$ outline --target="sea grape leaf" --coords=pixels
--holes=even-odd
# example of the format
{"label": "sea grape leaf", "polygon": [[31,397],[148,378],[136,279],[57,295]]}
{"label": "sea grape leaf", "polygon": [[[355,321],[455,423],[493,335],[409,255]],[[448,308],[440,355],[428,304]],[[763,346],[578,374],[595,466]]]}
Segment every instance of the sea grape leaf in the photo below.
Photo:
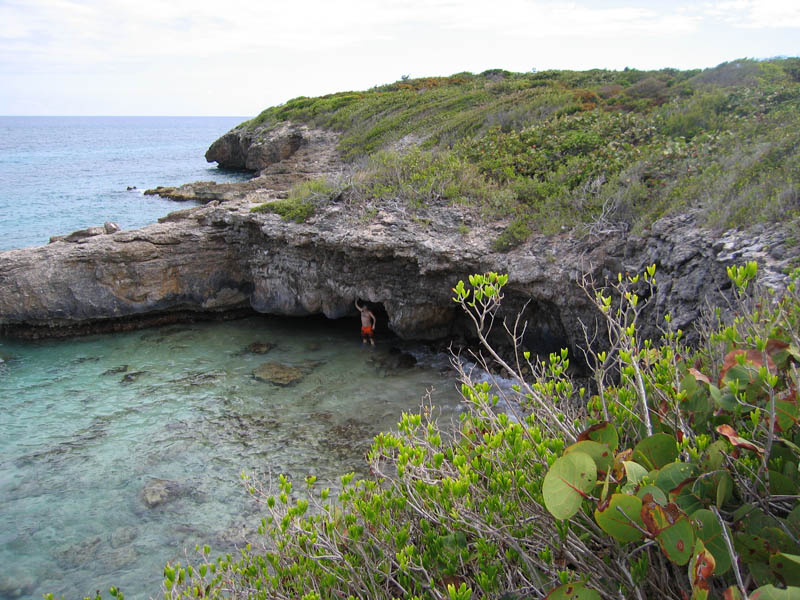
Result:
{"label": "sea grape leaf", "polygon": [[607,445],[590,440],[583,440],[575,443],[567,447],[563,452],[564,457],[574,452],[582,452],[588,455],[594,460],[597,471],[603,474],[607,473],[610,469],[613,463],[613,456],[612,452]]}
{"label": "sea grape leaf", "polygon": [[787,431],[798,422],[798,404],[796,398],[796,394],[793,393],[776,400],[775,405],[776,412],[775,417],[775,431],[780,432]]}
{"label": "sea grape leaf", "polygon": [[747,564],[760,563],[768,563],[770,554],[776,553],[778,549],[763,538],[757,535],[746,533],[735,533],[733,537],[734,547],[741,561]]}
{"label": "sea grape leaf", "polygon": [[715,478],[717,483],[715,501],[716,506],[721,509],[732,497],[733,493],[734,483],[732,477],[729,472],[726,471],[721,473]]}
{"label": "sea grape leaf", "polygon": [[739,436],[735,429],[729,425],[723,424],[716,427],[716,431],[726,437],[733,446],[743,448],[757,452],[759,454],[763,454],[764,450],[752,442]]}
{"label": "sea grape leaf", "polygon": [[619,442],[618,432],[612,422],[605,421],[593,425],[578,435],[577,441],[589,440],[604,444],[614,451],[618,448]]}
{"label": "sea grape leaf", "polygon": [[784,589],[778,588],[771,584],[769,584],[758,588],[749,595],[750,600],[797,600],[800,596],[800,587],[791,586]]}
{"label": "sea grape leaf", "polygon": [[693,415],[695,422],[705,421],[712,412],[714,405],[706,386],[698,386],[698,374],[706,384],[711,383],[705,376],[698,372],[697,374],[691,373],[694,369],[689,369],[690,373],[684,376],[681,385],[686,394],[682,401],[680,406],[682,410]]}
{"label": "sea grape leaf", "polygon": [[572,582],[554,588],[545,598],[545,600],[602,600],[598,592],[590,588],[587,588],[583,582]]}
{"label": "sea grape leaf", "polygon": [[678,455],[677,441],[672,435],[661,432],[645,438],[638,443],[634,449],[633,456],[634,461],[643,465],[650,470],[659,469],[666,465],[671,463],[677,459]]}
{"label": "sea grape leaf", "polygon": [[708,377],[698,370],[694,368],[689,368],[688,371],[694,378],[697,381],[701,381],[707,384],[710,384],[710,378]]}
{"label": "sea grape leaf", "polygon": [[783,552],[795,554],[800,553],[800,546],[795,538],[790,535],[781,527],[779,523],[774,526],[764,528],[757,534],[767,541],[770,546],[776,549],[775,552]]}
{"label": "sea grape leaf", "polygon": [[701,457],[700,466],[701,471],[706,473],[717,470],[725,463],[727,444],[722,440],[718,440],[709,445]]}
{"label": "sea grape leaf", "polygon": [[788,527],[793,534],[796,538],[800,538],[800,504],[796,504],[792,511],[787,516],[785,520]]}
{"label": "sea grape leaf", "polygon": [[722,596],[723,600],[743,600],[742,594],[740,590],[737,586],[730,586],[724,591]]}
{"label": "sea grape leaf", "polygon": [[[776,370],[775,363],[769,355],[766,356],[766,365],[764,363],[764,354],[758,350],[752,349],[734,349],[725,356],[720,374],[720,387],[724,381],[731,381],[737,379],[741,382],[752,383],[757,375],[758,370],[761,366],[767,366],[770,372],[775,374]],[[744,358],[744,364],[740,363],[742,355]]]}
{"label": "sea grape leaf", "polygon": [[800,556],[786,553],[778,553],[771,556],[769,561],[770,567],[775,575],[780,580],[782,584],[789,586],[800,586]]}
{"label": "sea grape leaf", "polygon": [[693,463],[673,462],[661,468],[656,479],[655,484],[666,493],[670,493],[672,491],[685,481],[695,476],[697,472],[697,468]]}
{"label": "sea grape leaf", "polygon": [[556,519],[567,519],[573,516],[578,511],[583,500],[591,489],[595,486],[597,478],[597,471],[594,460],[587,454],[583,452],[573,452],[556,460],[550,468],[543,481],[542,491],[546,508]]}
{"label": "sea grape leaf", "polygon": [[770,470],[769,473],[769,483],[770,493],[773,495],[785,495],[790,496],[798,493],[798,485],[796,481],[787,476],[782,473]]}
{"label": "sea grape leaf", "polygon": [[633,461],[623,461],[623,463],[626,475],[627,481],[636,485],[640,484],[642,480],[648,473],[646,468]]}
{"label": "sea grape leaf", "polygon": [[[703,490],[707,490],[711,482],[699,481],[694,478],[690,478],[682,483],[669,494],[669,498],[683,511],[690,516],[698,510],[706,507],[706,503],[703,498]],[[699,489],[700,493],[695,488],[696,485]]]}
{"label": "sea grape leaf", "polygon": [[671,561],[678,565],[685,565],[691,558],[695,543],[694,530],[693,524],[688,517],[682,516],[673,524],[662,529],[658,534],[656,538],[662,550]]}
{"label": "sea grape leaf", "polygon": [[716,567],[716,563],[713,554],[708,551],[702,540],[698,538],[695,543],[691,559],[689,563],[689,576],[692,588],[692,600],[707,600],[710,589],[711,579]]}
{"label": "sea grape leaf", "polygon": [[[607,502],[599,504],[594,513],[596,522],[607,533],[621,542],[630,542],[642,539],[644,526],[641,517],[642,501],[639,497],[618,493],[611,495]],[[636,523],[639,528],[631,524]]]}
{"label": "sea grape leaf", "polygon": [[642,486],[636,494],[640,498],[644,498],[646,494],[650,494],[656,503],[663,506],[668,503],[668,499],[665,493],[659,488],[654,485],[645,485],[647,486]]}
{"label": "sea grape leaf", "polygon": [[701,509],[696,511],[691,515],[696,525],[695,530],[698,538],[703,542],[705,549],[713,555],[716,567],[713,572],[716,575],[723,575],[731,568],[731,558],[725,541],[723,535],[722,525],[712,511],[705,509]]}

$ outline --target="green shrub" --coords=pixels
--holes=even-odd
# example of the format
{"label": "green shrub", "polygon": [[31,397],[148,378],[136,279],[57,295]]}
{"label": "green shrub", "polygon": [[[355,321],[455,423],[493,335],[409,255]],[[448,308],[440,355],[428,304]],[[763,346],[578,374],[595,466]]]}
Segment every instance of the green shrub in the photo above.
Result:
{"label": "green shrub", "polygon": [[505,252],[521,244],[529,237],[532,232],[525,217],[516,217],[502,233],[498,237],[494,242],[492,246],[493,250],[500,252]]}
{"label": "green shrub", "polygon": [[487,342],[509,277],[495,274],[473,275],[453,288],[454,300],[473,324],[483,349],[478,359],[485,368],[488,360],[513,382],[509,389],[473,379],[473,368],[456,360],[466,409],[455,427],[438,425],[434,406],[403,415],[396,431],[377,435],[367,459],[375,478],[356,480],[352,473],[341,477],[338,493],[318,485],[313,475],[298,483],[280,475],[273,490],[243,474],[245,485],[266,511],[258,535],[240,554],[211,560],[209,547],[199,549],[199,566],[166,565],[164,582],[165,598],[473,598],[529,597],[628,598],[794,597],[800,592],[798,570],[800,522],[800,433],[797,394],[800,357],[800,270],[795,271],[783,297],[765,296],[757,286],[755,263],[728,269],[734,292],[733,314],[714,311],[698,348],[687,348],[666,315],[659,340],[641,339],[639,331],[656,283],[654,265],[638,276],[622,277],[599,288],[584,279],[583,288],[598,308],[608,345],[583,349],[592,371],[590,390],[572,379],[567,349],[539,361],[521,347],[518,331],[512,330],[514,357],[503,357]]}
{"label": "green shrub", "polygon": [[290,190],[287,199],[278,199],[267,202],[252,208],[250,212],[270,212],[281,215],[284,220],[290,220],[300,223],[305,221],[313,216],[316,206],[326,203],[334,197],[339,195],[342,191],[329,180],[323,178],[304,181],[294,185]]}
{"label": "green shrub", "polygon": [[271,212],[279,215],[285,220],[290,220],[299,223],[306,221],[314,214],[315,209],[313,202],[288,198],[286,199],[278,199],[267,202],[252,208],[250,212]]}

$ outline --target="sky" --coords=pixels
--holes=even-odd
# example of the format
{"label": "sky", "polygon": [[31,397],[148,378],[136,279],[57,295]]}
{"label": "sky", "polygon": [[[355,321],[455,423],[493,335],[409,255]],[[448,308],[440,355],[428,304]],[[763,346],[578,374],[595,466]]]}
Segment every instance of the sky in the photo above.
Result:
{"label": "sky", "polygon": [[214,0],[0,0],[0,115],[224,115],[248,117],[295,97],[365,89],[409,77],[444,76],[466,71],[477,73],[494,67],[519,72],[550,69],[706,68],[739,58],[800,57],[800,0],[607,0]]}

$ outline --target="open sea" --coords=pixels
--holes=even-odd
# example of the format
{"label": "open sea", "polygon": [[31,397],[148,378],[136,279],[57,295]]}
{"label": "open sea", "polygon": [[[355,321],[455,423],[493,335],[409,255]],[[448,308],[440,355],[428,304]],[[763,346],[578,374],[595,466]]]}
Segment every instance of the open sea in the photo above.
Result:
{"label": "open sea", "polygon": [[[0,565],[0,599],[39,598],[47,592],[73,600],[117,585],[130,600],[161,597],[162,570],[166,561],[196,562],[194,545],[210,544],[213,554],[233,552],[254,537],[262,512],[239,483],[241,472],[255,473],[266,480],[283,472],[300,483],[308,473],[333,484],[346,471],[365,472],[364,456],[375,433],[394,428],[403,411],[416,411],[427,393],[447,421],[459,412],[459,395],[446,357],[398,341],[378,323],[376,349],[361,347],[357,318],[332,321],[319,317],[299,319],[254,316],[241,320],[181,325],[66,340],[26,342],[0,338]],[[0,117],[0,250],[45,244],[51,236],[113,221],[125,229],[146,225],[182,205],[141,193],[148,188],[200,180],[228,181],[246,179],[245,174],[220,171],[202,158],[209,144],[244,118],[142,117]],[[286,387],[254,378],[254,371],[268,362],[298,367],[303,379]],[[395,368],[393,351],[400,348],[418,358],[413,368]]]}

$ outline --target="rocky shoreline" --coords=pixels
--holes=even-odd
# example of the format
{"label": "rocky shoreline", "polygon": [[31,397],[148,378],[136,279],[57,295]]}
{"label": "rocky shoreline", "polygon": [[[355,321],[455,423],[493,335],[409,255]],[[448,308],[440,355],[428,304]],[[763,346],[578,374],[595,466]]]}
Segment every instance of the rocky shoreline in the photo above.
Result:
{"label": "rocky shoreline", "polygon": [[203,204],[173,212],[152,225],[131,231],[93,230],[91,235],[69,236],[42,247],[0,252],[0,335],[20,337],[59,336],[150,325],[180,318],[203,318],[250,311],[291,316],[323,314],[331,319],[356,315],[352,302],[359,297],[385,313],[389,328],[402,339],[430,340],[467,337],[469,329],[451,299],[451,287],[474,272],[496,271],[510,273],[504,307],[509,317],[522,310],[527,326],[523,346],[538,352],[583,343],[582,323],[595,323],[592,305],[578,284],[584,274],[600,282],[621,272],[635,273],[655,262],[659,286],[653,307],[658,313],[672,312],[674,325],[690,332],[707,299],[714,302],[729,286],[725,268],[752,259],[760,264],[762,281],[778,289],[797,250],[780,228],[755,227],[716,235],[698,226],[691,213],[659,220],[642,236],[627,234],[534,236],[507,253],[494,252],[491,243],[504,228],[505,222],[487,223],[468,209],[436,204],[414,210],[393,203],[375,207],[368,214],[341,201],[320,206],[306,223],[287,222],[276,214],[250,212],[254,206],[282,197],[293,183],[341,168],[335,157],[335,134],[289,125],[265,138],[234,142],[235,130],[213,145],[207,156],[229,167],[258,169],[258,176],[248,182],[221,184],[202,182],[152,192]]}

